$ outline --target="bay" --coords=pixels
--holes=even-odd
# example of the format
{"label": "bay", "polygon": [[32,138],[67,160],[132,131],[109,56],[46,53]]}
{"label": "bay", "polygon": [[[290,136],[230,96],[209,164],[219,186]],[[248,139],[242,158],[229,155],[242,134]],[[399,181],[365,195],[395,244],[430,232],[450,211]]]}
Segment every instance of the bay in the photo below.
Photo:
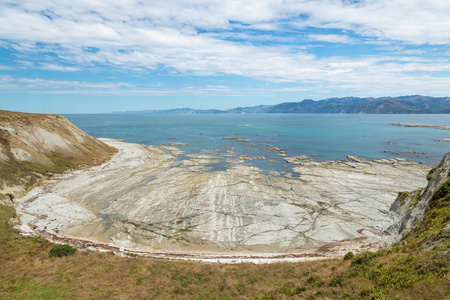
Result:
{"label": "bay", "polygon": [[[243,154],[254,160],[243,161],[264,170],[289,171],[292,166],[284,161],[279,151],[272,151],[275,147],[289,157],[305,155],[316,161],[345,159],[347,155],[359,156],[367,159],[378,158],[405,158],[435,166],[441,160],[442,156],[450,150],[450,143],[435,141],[435,139],[450,139],[450,131],[433,128],[393,126],[389,123],[406,123],[444,125],[450,125],[450,115],[378,115],[356,114],[189,114],[169,115],[147,114],[71,114],[65,116],[73,123],[87,133],[95,137],[122,139],[127,142],[156,146],[173,142],[187,143],[185,146],[175,146],[189,154],[201,154],[205,150],[211,150],[218,154],[223,155],[230,151],[234,151],[237,159]],[[213,170],[225,169],[230,163],[224,158],[221,163],[213,166]],[[257,157],[265,159],[253,159]]]}

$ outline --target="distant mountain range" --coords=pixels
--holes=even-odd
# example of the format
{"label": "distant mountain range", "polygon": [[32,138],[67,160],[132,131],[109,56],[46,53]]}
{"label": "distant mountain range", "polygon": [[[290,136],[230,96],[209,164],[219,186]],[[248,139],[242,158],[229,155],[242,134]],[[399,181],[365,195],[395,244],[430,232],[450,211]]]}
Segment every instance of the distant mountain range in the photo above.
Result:
{"label": "distant mountain range", "polygon": [[134,114],[201,114],[244,114],[267,113],[289,113],[293,114],[304,113],[324,113],[373,114],[450,114],[450,97],[434,97],[415,95],[413,96],[387,97],[375,98],[362,98],[354,97],[332,98],[316,101],[310,99],[306,99],[300,102],[287,102],[275,105],[262,105],[250,107],[241,107],[225,110],[210,109],[206,110],[186,108],[182,108],[167,110],[130,111],[124,112],[115,112],[113,113]]}

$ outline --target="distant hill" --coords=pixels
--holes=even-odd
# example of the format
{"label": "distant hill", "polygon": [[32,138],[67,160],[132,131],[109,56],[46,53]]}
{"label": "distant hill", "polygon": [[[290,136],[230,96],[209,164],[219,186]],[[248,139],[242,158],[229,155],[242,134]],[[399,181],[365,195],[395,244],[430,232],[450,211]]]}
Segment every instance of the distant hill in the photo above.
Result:
{"label": "distant hill", "polygon": [[168,110],[162,110],[123,112],[114,112],[117,113],[126,113],[130,114],[135,113],[170,114],[186,114],[223,113],[240,114],[269,113],[290,113],[294,114],[301,113],[342,113],[357,114],[361,113],[368,114],[450,114],[450,97],[432,97],[426,96],[414,95],[412,96],[390,97],[373,98],[371,97],[366,98],[350,97],[336,98],[332,98],[316,101],[310,99],[306,99],[300,102],[287,102],[275,105],[262,105],[250,107],[242,107],[226,110],[217,110],[213,109],[205,110],[200,110],[188,108],[184,108]]}

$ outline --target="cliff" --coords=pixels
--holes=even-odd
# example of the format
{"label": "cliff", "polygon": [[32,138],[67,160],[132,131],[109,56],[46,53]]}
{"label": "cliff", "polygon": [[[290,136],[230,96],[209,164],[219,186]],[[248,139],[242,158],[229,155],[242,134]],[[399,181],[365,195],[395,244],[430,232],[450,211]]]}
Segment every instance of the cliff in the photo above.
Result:
{"label": "cliff", "polygon": [[22,195],[33,185],[55,173],[60,173],[65,171],[97,165],[109,159],[116,150],[82,131],[75,126],[62,116],[54,115],[20,113],[0,110],[0,201],[7,202],[18,196]]}
{"label": "cliff", "polygon": [[427,175],[428,183],[426,189],[421,189],[411,192],[400,192],[396,200],[391,207],[391,211],[400,215],[400,217],[397,223],[391,226],[387,231],[392,234],[398,234],[403,244],[415,244],[415,246],[423,246],[427,248],[433,247],[450,237],[450,152],[443,157],[439,165],[433,168]]}

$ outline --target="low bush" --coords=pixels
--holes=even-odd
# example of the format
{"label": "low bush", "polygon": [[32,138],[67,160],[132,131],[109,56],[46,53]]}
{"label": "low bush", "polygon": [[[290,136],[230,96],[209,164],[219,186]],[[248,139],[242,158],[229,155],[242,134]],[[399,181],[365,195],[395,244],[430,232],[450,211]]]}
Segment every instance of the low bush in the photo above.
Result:
{"label": "low bush", "polygon": [[443,207],[448,205],[450,201],[449,196],[448,198],[450,191],[450,180],[447,180],[447,181],[443,183],[433,196],[430,202],[430,207],[437,208]]}
{"label": "low bush", "polygon": [[349,252],[344,256],[344,260],[348,260],[354,258],[354,256],[353,252]]}
{"label": "low bush", "polygon": [[432,168],[426,176],[427,180],[430,180],[433,174],[438,170],[439,166],[436,166]]}
{"label": "low bush", "polygon": [[359,295],[362,297],[366,298],[364,299],[375,300],[384,300],[384,299],[388,300],[389,298],[389,292],[387,289],[383,289],[378,287],[375,287],[369,290],[362,290]]}
{"label": "low bush", "polygon": [[403,272],[393,272],[387,268],[382,268],[378,269],[372,269],[369,273],[369,277],[373,282],[379,286],[386,287],[386,288],[390,287],[399,288],[397,289],[413,286],[416,280],[417,279],[407,273]]}
{"label": "low bush", "polygon": [[67,244],[62,244],[64,245],[57,245],[51,248],[49,254],[50,257],[61,257],[70,255],[74,254],[77,250],[77,249]]}
{"label": "low bush", "polygon": [[307,289],[307,288],[302,286],[298,286],[292,289],[286,286],[283,286],[283,287],[276,289],[275,293],[278,294],[283,294],[287,296],[290,296],[299,295],[306,291]]}
{"label": "low bush", "polygon": [[363,266],[371,264],[373,261],[375,259],[380,256],[380,254],[376,252],[374,253],[370,252],[366,251],[368,252],[361,253],[363,254],[355,260],[351,262],[351,266],[363,265]]}
{"label": "low bush", "polygon": [[336,287],[340,286],[341,288],[342,286],[343,277],[341,276],[334,276],[330,278],[329,286]]}

